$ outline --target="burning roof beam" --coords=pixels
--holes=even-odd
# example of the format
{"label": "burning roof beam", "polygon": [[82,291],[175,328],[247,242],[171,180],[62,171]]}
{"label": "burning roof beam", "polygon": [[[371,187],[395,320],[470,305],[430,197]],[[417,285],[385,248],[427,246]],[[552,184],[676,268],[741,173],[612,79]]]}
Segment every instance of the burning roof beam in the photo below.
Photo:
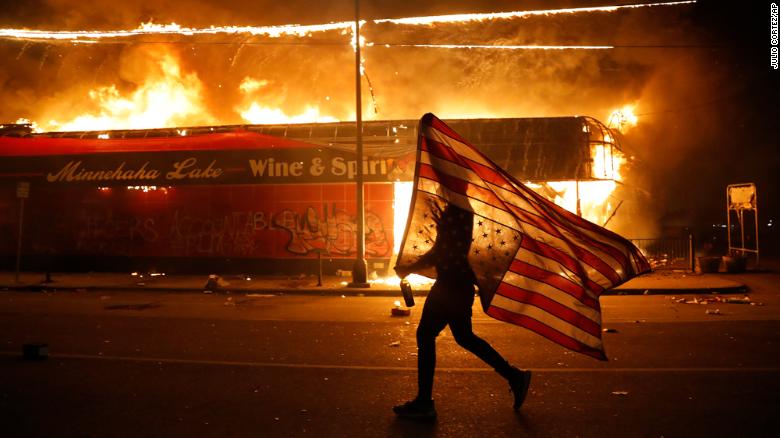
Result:
{"label": "burning roof beam", "polygon": [[[336,22],[334,23],[307,25],[253,26],[213,26],[206,28],[190,28],[174,23],[164,25],[152,23],[144,23],[135,29],[110,31],[54,31],[23,29],[0,29],[0,38],[34,41],[39,40],[56,40],[77,43],[93,43],[103,39],[125,38],[149,35],[181,35],[185,36],[227,34],[245,34],[275,38],[286,36],[305,37],[317,32],[340,31],[344,34],[353,30],[354,22]],[[504,20],[535,16],[603,12],[612,12],[628,9],[677,6],[695,4],[697,0],[610,6],[521,11],[493,13],[460,14],[433,16],[370,20],[370,23],[379,24],[384,23],[419,26],[446,23],[460,23],[490,20]],[[538,46],[517,46],[517,48],[535,48]],[[559,46],[567,48],[576,48],[576,46]],[[492,48],[504,46],[488,46]]]}

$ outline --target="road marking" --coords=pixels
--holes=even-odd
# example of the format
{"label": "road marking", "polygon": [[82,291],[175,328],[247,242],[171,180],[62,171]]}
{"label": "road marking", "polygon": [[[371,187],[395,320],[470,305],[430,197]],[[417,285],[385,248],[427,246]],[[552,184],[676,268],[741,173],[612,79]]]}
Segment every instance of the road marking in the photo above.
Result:
{"label": "road marking", "polygon": [[[347,370],[393,371],[417,371],[416,367],[324,364],[290,363],[235,361],[192,359],[161,358],[130,356],[113,356],[63,353],[48,356],[51,360],[66,359],[137,362],[163,364],[180,364],[249,367],[262,368],[281,368]],[[780,367],[659,367],[655,368],[645,367],[630,368],[626,367],[616,368],[584,368],[530,368],[533,372],[546,373],[674,373],[688,372],[731,373],[735,372],[748,373],[780,373]],[[449,372],[494,372],[493,368],[481,367],[438,367],[436,371]],[[0,356],[20,356],[19,352],[0,351]]]}

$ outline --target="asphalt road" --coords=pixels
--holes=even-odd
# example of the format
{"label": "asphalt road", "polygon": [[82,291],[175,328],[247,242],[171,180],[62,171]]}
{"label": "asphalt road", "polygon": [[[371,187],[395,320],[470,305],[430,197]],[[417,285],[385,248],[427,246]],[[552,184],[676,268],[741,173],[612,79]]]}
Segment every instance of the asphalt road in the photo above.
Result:
{"label": "asphalt road", "polygon": [[[527,330],[492,320],[475,307],[474,330],[488,340],[514,364],[535,371],[529,396],[520,413],[513,412],[507,385],[494,372],[456,345],[448,330],[438,340],[438,369],[434,391],[440,419],[426,425],[396,419],[390,407],[414,395],[416,382],[414,334],[419,307],[407,318],[390,317],[392,298],[138,293],[0,293],[0,429],[3,436],[425,436],[551,436],[555,437],[696,436],[774,436],[780,425],[780,303],[776,275],[753,277],[753,299],[767,305],[685,304],[664,296],[603,297],[604,326],[617,331],[604,334],[609,363],[568,352]],[[26,361],[19,358],[23,343],[46,342],[51,347],[48,361]]]}

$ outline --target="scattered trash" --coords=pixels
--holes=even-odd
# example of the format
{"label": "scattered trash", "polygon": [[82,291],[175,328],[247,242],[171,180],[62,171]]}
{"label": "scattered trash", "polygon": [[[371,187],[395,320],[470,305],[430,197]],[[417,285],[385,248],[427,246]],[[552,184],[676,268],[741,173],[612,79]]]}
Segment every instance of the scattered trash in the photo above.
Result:
{"label": "scattered trash", "polygon": [[748,296],[738,297],[722,297],[713,292],[713,296],[705,297],[695,297],[692,299],[680,298],[673,296],[669,298],[677,303],[705,305],[715,303],[738,304],[763,305],[764,304],[755,304]]}
{"label": "scattered trash", "polygon": [[603,327],[602,332],[607,333],[617,333],[618,331],[617,329],[613,328],[604,328]]}
{"label": "scattered trash", "polygon": [[388,346],[393,347],[400,347],[400,341],[393,341],[395,342],[391,342]]}
{"label": "scattered trash", "polygon": [[207,293],[213,293],[218,291],[231,284],[226,281],[218,275],[214,274],[210,274],[202,292]]}
{"label": "scattered trash", "polygon": [[627,391],[612,391],[612,393],[610,394],[616,395],[620,395],[624,396],[629,394],[629,392]]}
{"label": "scattered trash", "polygon": [[233,298],[229,296],[223,304],[225,306],[235,306],[236,304],[233,300]]}
{"label": "scattered trash", "polygon": [[391,316],[410,316],[411,312],[411,309],[402,307],[400,301],[396,300],[395,302],[394,300],[394,305],[391,309]]}
{"label": "scattered trash", "polygon": [[28,360],[44,360],[48,358],[49,353],[48,344],[44,343],[29,343],[23,345],[23,349],[22,353],[23,359]]}
{"label": "scattered trash", "polygon": [[649,290],[645,290],[643,293],[643,295],[649,295],[650,293],[650,291]]}
{"label": "scattered trash", "polygon": [[709,310],[709,309],[705,311],[705,314],[718,315],[722,315],[722,314],[719,309]]}

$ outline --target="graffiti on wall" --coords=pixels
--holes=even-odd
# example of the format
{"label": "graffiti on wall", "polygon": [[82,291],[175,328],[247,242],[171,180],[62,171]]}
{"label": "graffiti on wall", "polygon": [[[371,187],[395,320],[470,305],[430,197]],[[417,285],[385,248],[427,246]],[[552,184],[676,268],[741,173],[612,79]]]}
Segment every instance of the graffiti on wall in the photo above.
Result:
{"label": "graffiti on wall", "polygon": [[[286,246],[287,251],[296,254],[305,255],[317,251],[330,255],[347,255],[356,253],[356,239],[357,227],[355,218],[343,210],[333,207],[329,214],[326,206],[323,217],[312,207],[307,207],[303,215],[289,210],[284,210],[273,216],[273,224],[289,232],[289,240]],[[390,247],[381,217],[367,210],[365,220],[365,242],[366,255],[373,257],[389,256]]]}
{"label": "graffiti on wall", "polygon": [[[83,215],[76,221],[82,223],[73,230],[78,253],[116,255],[234,256],[238,257],[294,255],[306,255],[320,253],[330,256],[347,256],[356,253],[356,237],[357,228],[354,216],[335,206],[321,213],[313,207],[307,206],[302,213],[288,209],[270,213],[255,211],[234,211],[220,217],[211,217],[174,210],[170,217],[149,217],[127,216],[109,210]],[[386,229],[380,217],[371,211],[367,211],[365,221],[366,255],[370,257],[385,257],[390,255],[391,246]],[[284,242],[277,242],[272,232],[285,232]]]}
{"label": "graffiti on wall", "polygon": [[75,244],[77,252],[96,254],[133,255],[133,248],[147,244],[152,244],[157,241],[160,235],[156,228],[154,219],[149,217],[115,215],[112,210],[96,212],[91,212],[82,216],[83,225],[75,231]]}
{"label": "graffiti on wall", "polygon": [[254,214],[250,212],[233,212],[218,218],[193,216],[176,210],[173,215],[168,235],[171,249],[177,254],[188,255],[205,255],[210,256],[219,255],[252,256],[257,247],[254,231]]}

